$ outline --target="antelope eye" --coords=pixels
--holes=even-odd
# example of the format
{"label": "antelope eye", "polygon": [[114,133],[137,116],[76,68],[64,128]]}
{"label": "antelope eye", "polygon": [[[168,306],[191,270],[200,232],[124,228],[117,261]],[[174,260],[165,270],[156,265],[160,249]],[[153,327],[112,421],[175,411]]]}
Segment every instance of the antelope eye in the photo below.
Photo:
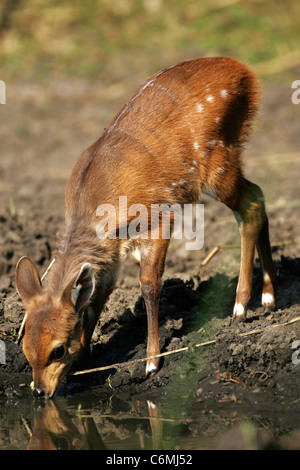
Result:
{"label": "antelope eye", "polygon": [[62,345],[53,349],[50,355],[49,359],[49,363],[53,362],[51,361],[56,361],[62,359],[65,354],[65,347]]}

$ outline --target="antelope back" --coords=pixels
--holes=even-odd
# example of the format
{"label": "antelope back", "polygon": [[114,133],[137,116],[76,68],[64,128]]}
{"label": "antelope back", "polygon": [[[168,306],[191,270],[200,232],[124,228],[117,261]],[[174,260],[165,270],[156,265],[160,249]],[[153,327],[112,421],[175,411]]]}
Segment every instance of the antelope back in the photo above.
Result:
{"label": "antelope back", "polygon": [[241,173],[240,150],[248,135],[251,122],[257,108],[259,91],[256,76],[243,64],[231,58],[208,58],[184,62],[161,71],[146,81],[119,112],[99,139],[82,154],[73,170],[66,189],[67,215],[75,213],[93,218],[98,205],[104,202],[114,205],[119,218],[118,197],[126,195],[128,206],[141,202],[147,207],[156,203],[187,203],[199,200],[203,191],[227,204],[236,205],[236,189]]}

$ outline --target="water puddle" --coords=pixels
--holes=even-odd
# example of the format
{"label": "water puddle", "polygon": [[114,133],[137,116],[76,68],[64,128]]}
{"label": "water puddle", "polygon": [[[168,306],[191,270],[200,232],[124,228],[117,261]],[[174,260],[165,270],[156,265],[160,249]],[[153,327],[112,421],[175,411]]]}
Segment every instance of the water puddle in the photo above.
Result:
{"label": "water puddle", "polygon": [[19,399],[13,398],[0,401],[0,449],[33,450],[102,450],[112,451],[133,450],[138,451],[149,450],[179,451],[210,449],[250,449],[267,448],[300,447],[300,408],[289,412],[258,407],[257,409],[230,403],[225,403],[215,408],[206,409],[199,403],[186,397],[171,401],[165,396],[132,397],[125,400],[120,396],[97,392],[89,394],[79,394],[75,397],[58,397],[53,400],[35,400],[31,397]]}

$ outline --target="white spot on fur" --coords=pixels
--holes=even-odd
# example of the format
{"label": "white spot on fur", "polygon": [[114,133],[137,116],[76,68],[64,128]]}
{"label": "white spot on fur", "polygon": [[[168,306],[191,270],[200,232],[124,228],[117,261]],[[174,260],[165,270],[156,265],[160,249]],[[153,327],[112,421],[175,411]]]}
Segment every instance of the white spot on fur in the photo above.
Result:
{"label": "white spot on fur", "polygon": [[235,303],[234,307],[233,314],[235,317],[238,316],[244,316],[245,314],[244,306],[240,303]]}
{"label": "white spot on fur", "polygon": [[222,89],[220,93],[221,97],[226,98],[228,95],[228,91],[226,89]]}
{"label": "white spot on fur", "polygon": [[195,164],[195,167],[198,167],[198,164],[194,158],[192,162],[194,166]]}
{"label": "white spot on fur", "polygon": [[264,272],[263,277],[264,282],[270,282],[271,280],[271,279],[268,273],[266,272]]}
{"label": "white spot on fur", "polygon": [[221,119],[218,115],[215,119],[216,124],[217,123],[220,122],[220,118]]}
{"label": "white spot on fur", "polygon": [[211,140],[213,141],[207,141],[206,144],[208,146],[212,146],[216,144],[216,140]]}
{"label": "white spot on fur", "polygon": [[177,183],[173,182],[170,184],[173,186],[177,186]]}
{"label": "white spot on fur", "polygon": [[199,149],[199,144],[196,140],[194,143],[194,149],[197,150]]}
{"label": "white spot on fur", "polygon": [[226,171],[227,170],[223,167],[219,167],[217,170],[217,172],[221,175],[223,175]]}
{"label": "white spot on fur", "polygon": [[210,95],[205,99],[209,102],[213,102],[214,100],[214,96],[212,95]]}
{"label": "white spot on fur", "polygon": [[157,406],[152,402],[148,400],[147,399],[147,403],[148,407],[154,410],[157,409]]}
{"label": "white spot on fur", "polygon": [[219,140],[219,145],[222,147],[224,147],[224,144],[223,140]]}
{"label": "white spot on fur", "polygon": [[146,375],[151,374],[153,372],[157,371],[157,369],[155,365],[153,364],[155,363],[149,362],[151,363],[147,363],[146,368]]}
{"label": "white spot on fur", "polygon": [[195,167],[191,167],[189,170],[190,173],[194,172],[196,168]]}
{"label": "white spot on fur", "polygon": [[275,304],[275,300],[272,294],[267,293],[263,293],[262,296],[262,303],[263,307],[265,307],[274,308]]}
{"label": "white spot on fur", "polygon": [[141,254],[140,250],[137,249],[133,251],[132,254],[132,255],[137,262],[140,262],[141,260]]}
{"label": "white spot on fur", "polygon": [[198,112],[203,112],[204,108],[204,107],[201,103],[197,103],[197,108]]}

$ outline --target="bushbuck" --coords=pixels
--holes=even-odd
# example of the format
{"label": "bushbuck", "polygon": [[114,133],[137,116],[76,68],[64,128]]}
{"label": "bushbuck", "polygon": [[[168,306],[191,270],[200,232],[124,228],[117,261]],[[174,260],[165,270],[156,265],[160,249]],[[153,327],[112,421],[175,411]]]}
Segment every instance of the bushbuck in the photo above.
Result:
{"label": "bushbuck", "polygon": [[[66,209],[64,230],[54,256],[55,260],[46,288],[42,288],[38,270],[27,256],[20,259],[16,271],[16,286],[25,306],[27,316],[23,346],[24,352],[33,370],[34,396],[52,397],[60,379],[64,377],[81,354],[88,350],[91,337],[103,306],[114,287],[120,263],[130,249],[140,250],[139,281],[146,308],[148,332],[146,374],[152,374],[159,369],[159,358],[152,358],[160,353],[158,330],[159,296],[169,238],[163,236],[164,224],[160,216],[158,225],[151,225],[150,220],[145,221],[149,232],[131,237],[126,231],[135,216],[129,213],[124,217],[118,201],[125,197],[129,207],[139,204],[148,209],[152,205],[195,204],[204,193],[223,203],[233,211],[238,223],[241,240],[241,262],[233,315],[234,321],[244,321],[251,292],[253,262],[256,245],[259,254],[263,275],[262,306],[269,311],[275,307],[276,278],[271,255],[268,223],[262,190],[243,176],[241,152],[259,103],[259,87],[257,78],[247,66],[232,58],[219,57],[185,61],[160,71],[148,79],[122,108],[97,140],[81,154],[71,173],[65,192]],[[98,234],[99,214],[106,213],[106,227],[116,227],[111,233],[109,228],[103,238]],[[99,207],[113,207],[115,211],[99,212]],[[173,225],[175,213],[171,213],[169,221]]]}

